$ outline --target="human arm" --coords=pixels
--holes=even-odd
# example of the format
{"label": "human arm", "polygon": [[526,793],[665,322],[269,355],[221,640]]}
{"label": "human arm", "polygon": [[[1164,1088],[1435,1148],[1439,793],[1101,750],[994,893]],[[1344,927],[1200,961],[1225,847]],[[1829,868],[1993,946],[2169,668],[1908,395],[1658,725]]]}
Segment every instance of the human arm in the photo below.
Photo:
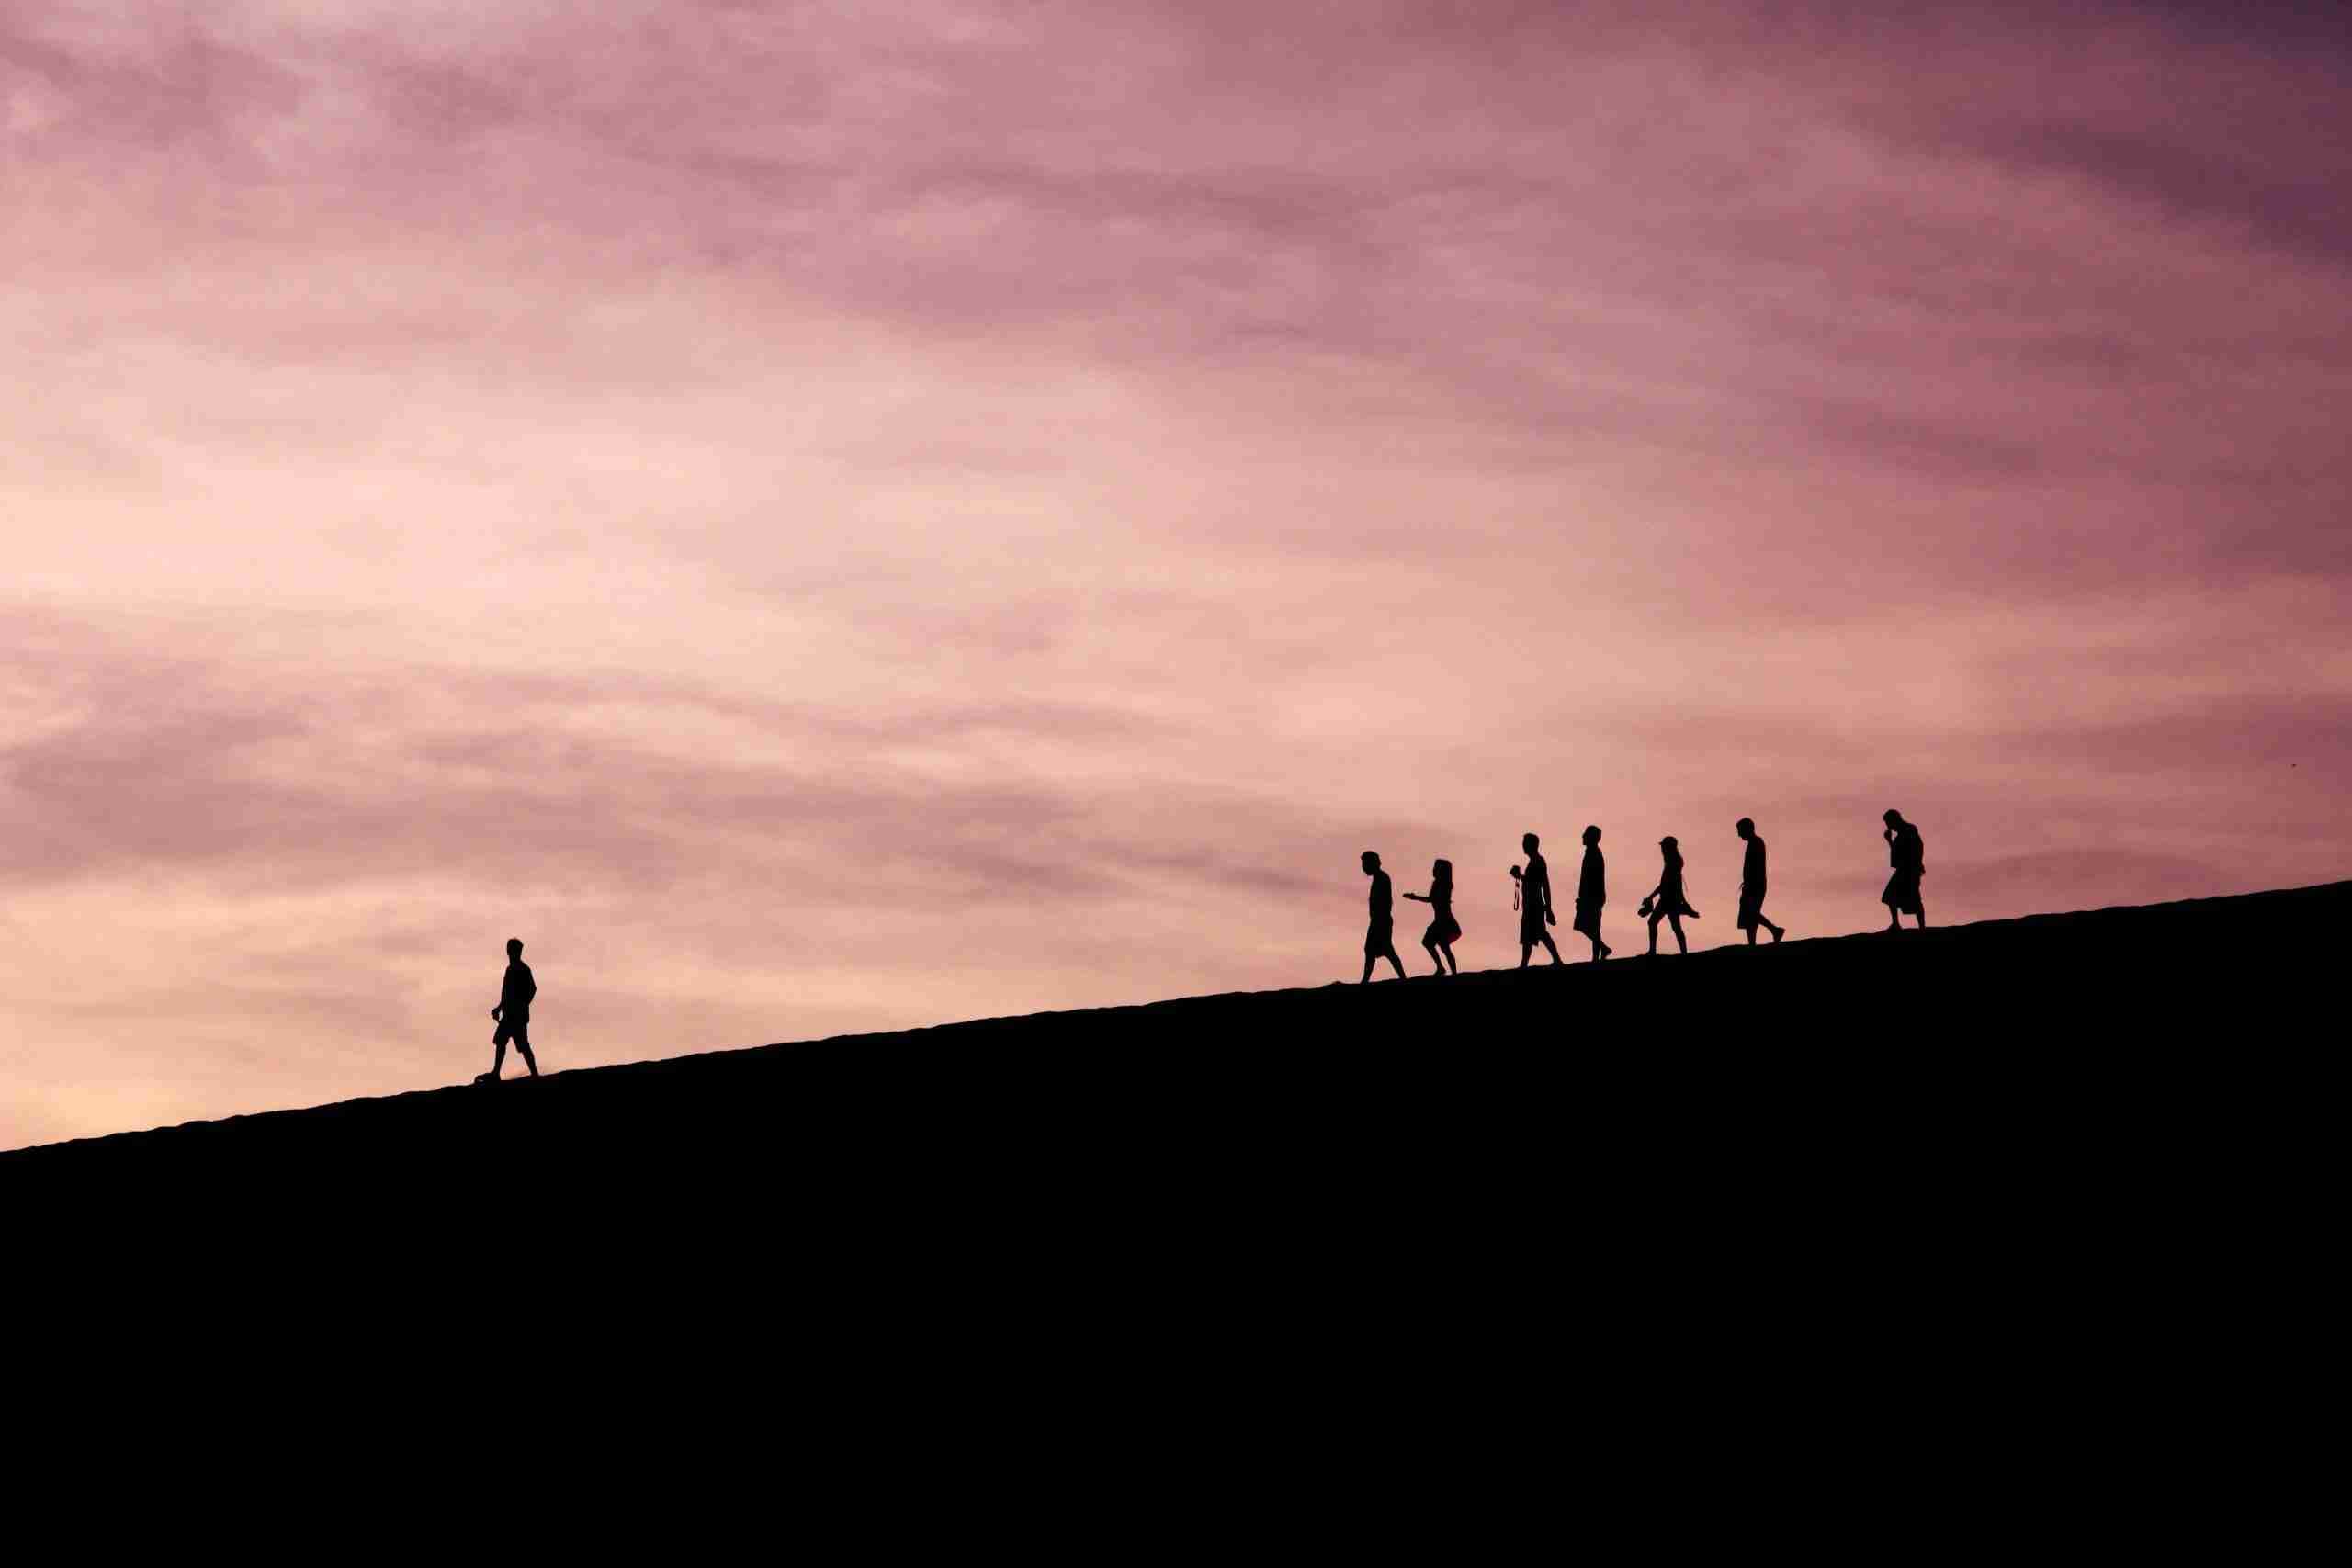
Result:
{"label": "human arm", "polygon": [[526,965],[515,964],[509,966],[503,979],[499,1007],[493,1016],[507,1011],[514,1011],[519,1017],[527,1017],[536,994],[536,982]]}

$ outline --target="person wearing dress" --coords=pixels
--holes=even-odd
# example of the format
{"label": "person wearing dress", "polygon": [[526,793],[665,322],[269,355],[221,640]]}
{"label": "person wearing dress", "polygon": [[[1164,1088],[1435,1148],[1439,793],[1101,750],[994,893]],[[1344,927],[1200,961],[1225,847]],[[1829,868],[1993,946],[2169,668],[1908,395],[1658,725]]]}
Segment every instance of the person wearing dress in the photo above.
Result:
{"label": "person wearing dress", "polygon": [[1614,951],[1601,939],[1601,917],[1606,899],[1605,861],[1600,849],[1601,831],[1596,825],[1589,825],[1582,833],[1584,851],[1578,876],[1572,929],[1590,939],[1593,961],[1603,960]]}
{"label": "person wearing dress", "polygon": [[1378,854],[1368,850],[1361,855],[1362,871],[1372,879],[1369,900],[1369,922],[1364,945],[1364,964],[1360,983],[1369,982],[1376,960],[1385,956],[1396,969],[1398,978],[1406,978],[1406,973],[1393,945],[1393,915],[1391,878],[1382,868]]}
{"label": "person wearing dress", "polygon": [[1430,888],[1427,895],[1408,892],[1402,897],[1431,905],[1431,919],[1420,942],[1430,953],[1439,975],[1458,974],[1458,964],[1452,951],[1452,943],[1459,939],[1463,931],[1453,913],[1453,874],[1450,860],[1438,859],[1432,864]]}
{"label": "person wearing dress", "polygon": [[1687,954],[1688,943],[1681,923],[1682,917],[1698,918],[1698,913],[1686,899],[1683,884],[1684,863],[1676,838],[1670,835],[1659,840],[1664,863],[1659,884],[1643,902],[1639,911],[1648,919],[1649,956],[1657,953],[1657,928],[1661,920],[1669,922],[1679,952]]}
{"label": "person wearing dress", "polygon": [[1785,936],[1785,929],[1771,922],[1762,912],[1767,882],[1766,843],[1756,832],[1752,818],[1741,818],[1736,825],[1736,833],[1745,843],[1737,927],[1746,932],[1748,945],[1754,945],[1758,928],[1770,931],[1776,944]]}
{"label": "person wearing dress", "polygon": [[1888,845],[1892,873],[1881,897],[1890,912],[1889,932],[1899,930],[1901,914],[1913,914],[1920,930],[1927,927],[1920,885],[1924,873],[1924,842],[1917,827],[1905,819],[1898,811],[1890,808],[1882,815],[1884,825],[1883,838]]}
{"label": "person wearing dress", "polygon": [[1563,962],[1547,927],[1555,923],[1547,863],[1538,852],[1539,836],[1532,832],[1522,835],[1522,849],[1528,860],[1524,873],[1515,866],[1511,874],[1520,881],[1521,942],[1522,953],[1520,967],[1526,968],[1535,946],[1540,943],[1550,954],[1555,966]]}

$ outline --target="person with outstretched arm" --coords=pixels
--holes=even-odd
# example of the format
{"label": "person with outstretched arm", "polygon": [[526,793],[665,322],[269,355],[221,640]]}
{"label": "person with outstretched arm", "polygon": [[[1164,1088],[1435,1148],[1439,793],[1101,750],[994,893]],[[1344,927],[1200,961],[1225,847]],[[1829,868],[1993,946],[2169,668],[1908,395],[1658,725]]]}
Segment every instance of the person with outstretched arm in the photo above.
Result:
{"label": "person with outstretched arm", "polygon": [[500,1082],[508,1041],[512,1041],[534,1078],[540,1076],[527,1034],[530,1009],[537,991],[531,969],[522,961],[523,942],[511,938],[506,944],[508,962],[503,982],[500,1004],[491,1010],[491,1016],[499,1022],[492,1041],[496,1053],[492,1069],[474,1079],[478,1083]]}
{"label": "person with outstretched arm", "polygon": [[1462,930],[1453,912],[1453,875],[1450,859],[1438,859],[1432,864],[1430,891],[1426,895],[1408,891],[1403,897],[1430,904],[1432,919],[1422,938],[1422,945],[1435,963],[1437,975],[1458,974],[1458,964],[1453,957],[1451,944],[1461,937]]}

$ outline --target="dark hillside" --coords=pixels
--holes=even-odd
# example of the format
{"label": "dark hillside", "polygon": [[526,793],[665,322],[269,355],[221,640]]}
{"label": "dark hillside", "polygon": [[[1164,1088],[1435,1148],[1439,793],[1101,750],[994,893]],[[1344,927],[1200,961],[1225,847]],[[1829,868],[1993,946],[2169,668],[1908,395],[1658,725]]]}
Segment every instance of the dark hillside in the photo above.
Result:
{"label": "dark hillside", "polygon": [[788,1179],[803,1203],[826,1191],[868,1202],[922,1191],[948,1203],[1033,1179],[1057,1209],[1131,1213],[1139,1202],[1199,1213],[1222,1203],[1313,1203],[1324,1189],[1416,1201],[1480,1193],[1461,1224],[1498,1210],[1602,1217],[1626,1201],[1707,1190],[1733,1206],[1758,1189],[1817,1179],[1824,1202],[1910,1208],[2164,1146],[2166,1120],[2194,1111],[2202,1141],[2237,1142],[2270,1115],[2333,1032],[2300,1024],[2301,994],[2327,984],[2352,898],[2349,882],[2291,891],[1590,964],[1177,1000],[744,1049],[128,1134],[0,1155],[10,1183],[303,1183],[348,1192],[429,1179],[499,1186],[530,1171],[544,1202],[582,1187],[694,1190],[731,1202]]}
{"label": "dark hillside", "polygon": [[[1088,1529],[1083,1495],[1158,1486],[1172,1498],[1326,1495],[1362,1529],[1388,1517],[1374,1474],[1453,1517],[1506,1495],[1548,1517],[1563,1485],[1684,1538],[2009,1539],[2045,1495],[2123,1507],[2217,1434],[2290,1428],[2334,1236],[2335,978],[2352,883],[2284,892],[1531,972],[1200,998],[750,1049],[138,1133],[0,1156],[28,1302],[91,1282],[21,1238],[61,1223],[106,1260],[130,1344],[164,1327],[177,1363],[336,1389],[387,1359],[420,1363],[418,1393],[372,1393],[367,1418],[446,1443],[451,1373],[534,1427],[571,1410],[560,1446],[688,1431],[749,1465],[800,1443],[878,1485],[914,1442],[996,1505]],[[2195,1461],[2203,1488],[2257,1461]]]}

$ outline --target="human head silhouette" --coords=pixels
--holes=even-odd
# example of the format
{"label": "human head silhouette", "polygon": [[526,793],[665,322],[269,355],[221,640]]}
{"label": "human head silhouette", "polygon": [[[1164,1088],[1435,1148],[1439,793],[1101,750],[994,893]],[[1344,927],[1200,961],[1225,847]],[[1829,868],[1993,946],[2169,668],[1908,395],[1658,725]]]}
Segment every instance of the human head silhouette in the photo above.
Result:
{"label": "human head silhouette", "polygon": [[1453,868],[1449,859],[1439,858],[1432,863],[1431,874],[1433,882],[1450,884],[1453,879]]}
{"label": "human head silhouette", "polygon": [[1745,840],[1751,838],[1755,830],[1755,825],[1752,818],[1744,817],[1736,823],[1736,833],[1740,839]]}
{"label": "human head silhouette", "polygon": [[525,945],[520,939],[514,939],[510,938],[505,944],[506,953],[511,960],[519,959]]}
{"label": "human head silhouette", "polygon": [[1583,829],[1582,841],[1588,845],[1597,845],[1602,837],[1601,830],[1597,825],[1589,825]]}
{"label": "human head silhouette", "polygon": [[1670,853],[1679,853],[1679,844],[1677,839],[1670,835],[1661,839],[1660,843],[1661,848]]}
{"label": "human head silhouette", "polygon": [[1522,836],[1522,852],[1532,856],[1537,852],[1539,841],[1538,834],[1528,832]]}
{"label": "human head silhouette", "polygon": [[1367,850],[1361,855],[1361,866],[1365,874],[1370,874],[1377,871],[1380,865],[1380,858],[1376,852]]}
{"label": "human head silhouette", "polygon": [[1901,826],[1904,820],[1899,811],[1891,808],[1883,813],[1883,820],[1890,828]]}

